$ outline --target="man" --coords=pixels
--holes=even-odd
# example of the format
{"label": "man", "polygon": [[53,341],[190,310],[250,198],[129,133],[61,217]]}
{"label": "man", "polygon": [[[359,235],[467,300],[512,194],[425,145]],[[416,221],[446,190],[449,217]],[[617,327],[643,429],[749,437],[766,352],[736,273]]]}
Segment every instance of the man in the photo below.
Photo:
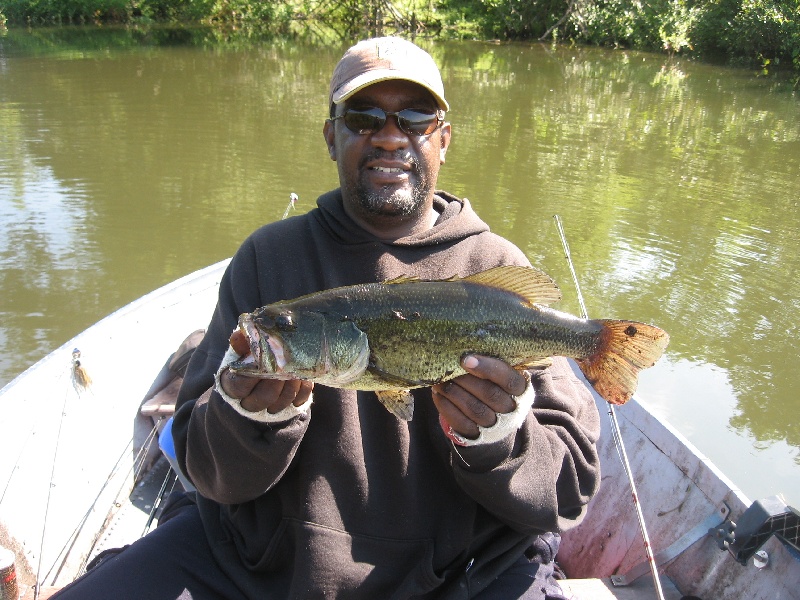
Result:
{"label": "man", "polygon": [[520,373],[497,359],[470,355],[462,361],[468,373],[449,383],[415,391],[416,405],[413,421],[401,421],[384,409],[373,393],[335,389],[302,381],[261,380],[231,373],[223,361],[239,314],[270,303],[333,287],[413,275],[428,279],[464,276],[499,265],[529,263],[517,247],[490,232],[466,202],[434,188],[451,140],[451,125],[444,120],[447,104],[439,71],[429,55],[413,44],[394,37],[363,41],[348,50],[335,69],[330,88],[330,117],[322,128],[331,159],[337,163],[341,188],[323,195],[309,214],[264,226],[247,239],[233,259],[221,283],[218,304],[204,339],[192,359],[181,390],[173,430],[179,462],[198,491],[178,505],[154,532],[80,579],[63,597],[258,599],[560,598],[552,575],[559,536],[551,533],[578,523],[599,483],[599,466],[594,444],[599,433],[599,418],[591,395],[561,358],[549,369]]}

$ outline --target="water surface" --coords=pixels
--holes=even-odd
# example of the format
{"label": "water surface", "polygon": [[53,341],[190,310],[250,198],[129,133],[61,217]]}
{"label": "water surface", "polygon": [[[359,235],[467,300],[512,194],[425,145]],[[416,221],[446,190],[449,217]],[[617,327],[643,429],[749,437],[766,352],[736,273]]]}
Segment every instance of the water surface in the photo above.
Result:
{"label": "water surface", "polygon": [[[780,84],[748,72],[683,62],[649,54],[523,44],[424,43],[443,68],[454,138],[440,180],[441,187],[469,198],[493,230],[511,239],[561,284],[565,298],[558,308],[578,313],[578,301],[552,217],[561,214],[589,313],[597,317],[633,318],[658,324],[672,335],[667,357],[641,377],[640,399],[684,434],[753,499],[783,492],[793,505],[800,505],[800,435],[797,356],[800,249],[800,99]],[[329,74],[346,46],[296,41],[229,42],[195,31],[78,30],[9,31],[0,43],[0,385],[97,320],[160,285],[232,254],[245,236],[262,223],[280,218],[292,192],[299,195],[298,211],[310,210],[319,194],[336,186],[336,171],[322,140]]]}

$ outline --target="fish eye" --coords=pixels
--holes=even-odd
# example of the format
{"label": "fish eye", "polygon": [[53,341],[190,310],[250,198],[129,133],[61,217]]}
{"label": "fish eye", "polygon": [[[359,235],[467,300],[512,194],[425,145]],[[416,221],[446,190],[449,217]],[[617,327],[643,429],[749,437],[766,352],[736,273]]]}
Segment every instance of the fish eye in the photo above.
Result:
{"label": "fish eye", "polygon": [[295,329],[295,325],[291,315],[287,314],[281,314],[276,316],[274,321],[276,329],[283,331],[290,331]]}
{"label": "fish eye", "polygon": [[258,324],[261,328],[266,329],[270,329],[274,327],[275,323],[274,319],[270,316],[265,314],[256,314],[254,320],[254,322]]}

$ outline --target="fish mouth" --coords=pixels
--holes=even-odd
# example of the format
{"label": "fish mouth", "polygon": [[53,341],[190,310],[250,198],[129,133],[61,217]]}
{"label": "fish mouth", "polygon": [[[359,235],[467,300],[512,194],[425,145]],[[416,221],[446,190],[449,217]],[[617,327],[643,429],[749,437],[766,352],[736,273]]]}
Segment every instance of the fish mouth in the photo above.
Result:
{"label": "fish mouth", "polygon": [[231,365],[232,369],[268,378],[282,375],[287,364],[286,354],[281,340],[276,337],[261,332],[255,323],[251,320],[244,320],[239,327],[247,339],[250,351],[247,355]]}

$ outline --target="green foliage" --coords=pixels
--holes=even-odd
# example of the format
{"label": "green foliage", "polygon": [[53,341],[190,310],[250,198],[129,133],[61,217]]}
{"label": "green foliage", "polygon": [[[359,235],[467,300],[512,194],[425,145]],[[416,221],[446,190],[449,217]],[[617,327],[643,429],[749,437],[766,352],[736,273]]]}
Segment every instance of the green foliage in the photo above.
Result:
{"label": "green foliage", "polygon": [[511,38],[540,38],[544,33],[548,38],[609,46],[692,54],[696,56],[711,58],[722,56],[734,63],[773,67],[791,65],[800,71],[800,0],[441,0],[441,6],[449,17],[448,25],[457,31],[470,30],[463,25],[470,22],[482,37]]}
{"label": "green foliage", "polygon": [[602,45],[643,45],[646,37],[642,28],[642,6],[638,0],[602,0],[595,2],[584,2],[572,16],[570,23],[574,29],[569,37],[576,37],[591,43]]}
{"label": "green foliage", "polygon": [[202,0],[199,4],[196,17],[209,22],[219,22],[233,24],[253,24],[257,23],[268,24],[274,23],[278,15],[288,7],[285,3],[275,2],[266,2],[258,0]]}
{"label": "green foliage", "polygon": [[800,74],[800,0],[0,0],[0,26],[7,18],[10,24],[27,24],[165,22],[184,21],[278,33],[313,28],[320,22],[348,40],[364,32],[373,33],[383,32],[390,26],[396,31],[435,32],[440,31],[460,37],[569,40],[583,43],[690,54],[702,57],[723,56],[732,63],[757,66],[768,73],[777,68],[793,67]]}
{"label": "green foliage", "polygon": [[484,30],[490,32],[492,37],[509,38],[537,38],[544,34],[549,24],[555,22],[564,12],[567,4],[562,0],[476,0],[480,7],[484,22]]}
{"label": "green foliage", "polygon": [[789,64],[800,55],[800,0],[724,0],[717,2],[709,0],[696,6],[693,10],[693,17],[686,32],[696,53],[701,56],[723,55],[734,63],[749,65],[769,63],[780,64],[782,60]]}
{"label": "green foliage", "polygon": [[449,31],[458,33],[460,37],[470,36],[497,39],[524,39],[537,38],[545,33],[549,25],[557,21],[564,13],[567,7],[567,0],[443,0],[440,6],[447,15],[447,27]]}
{"label": "green foliage", "polygon": [[725,39],[729,37],[733,22],[739,9],[742,0],[720,0],[716,2],[703,2],[698,4],[698,14],[691,33],[695,47],[709,55],[719,54],[723,55],[727,53],[728,43]]}
{"label": "green foliage", "polygon": [[574,39],[600,45],[609,45],[654,50],[665,50],[670,53],[680,52],[693,46],[689,32],[697,16],[697,8],[686,0],[587,0],[577,4],[576,10],[571,14],[566,34]]}
{"label": "green foliage", "polygon": [[707,2],[698,8],[698,16],[690,33],[697,53],[704,56],[723,55],[736,64],[761,66],[765,74],[773,67],[794,67],[795,71],[800,71],[800,0],[723,0],[719,2]]}
{"label": "green foliage", "polygon": [[284,18],[292,13],[289,4],[281,1],[271,2],[260,0],[3,0],[3,12],[12,24],[42,24],[127,23],[136,21],[151,22],[169,22],[184,21],[188,22],[251,23],[261,23],[272,24],[279,15]]}
{"label": "green foliage", "polygon": [[3,10],[10,23],[52,24],[89,23],[108,19],[121,20],[128,18],[130,8],[127,0],[5,0]]}

